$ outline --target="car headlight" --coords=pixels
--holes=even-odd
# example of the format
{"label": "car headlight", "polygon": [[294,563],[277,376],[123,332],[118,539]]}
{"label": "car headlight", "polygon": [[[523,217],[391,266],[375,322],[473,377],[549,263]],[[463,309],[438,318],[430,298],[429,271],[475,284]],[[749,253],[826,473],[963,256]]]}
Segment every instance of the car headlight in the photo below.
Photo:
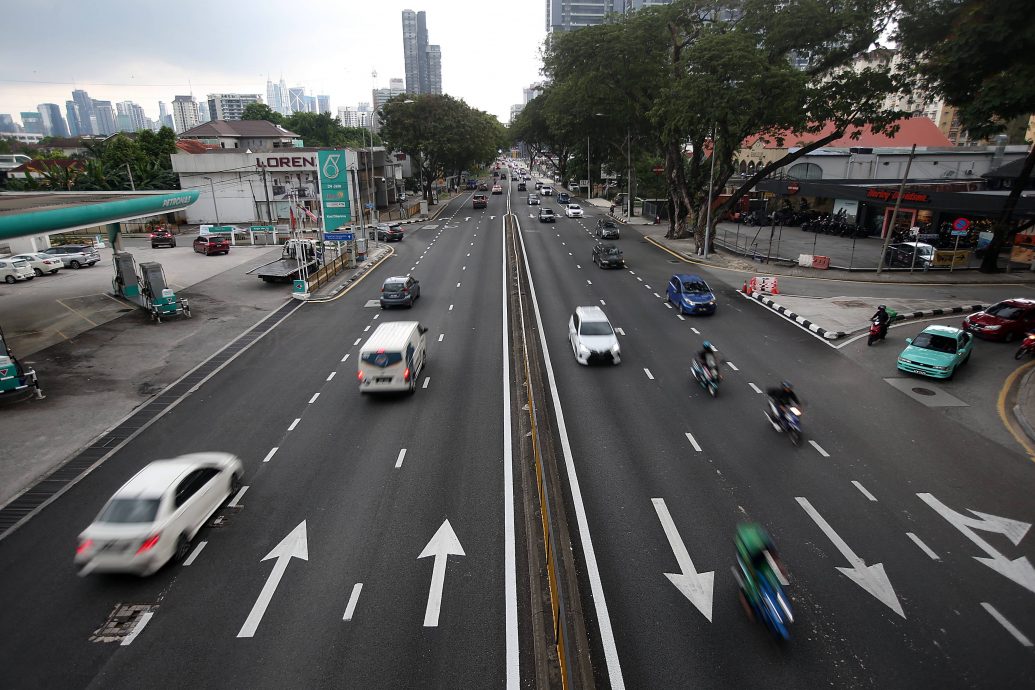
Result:
{"label": "car headlight", "polygon": [[943,371],[947,370],[950,368],[947,366],[942,366],[930,365],[932,369]]}
{"label": "car headlight", "polygon": [[579,342],[578,348],[580,353],[586,354],[590,354],[590,350],[583,344]]}

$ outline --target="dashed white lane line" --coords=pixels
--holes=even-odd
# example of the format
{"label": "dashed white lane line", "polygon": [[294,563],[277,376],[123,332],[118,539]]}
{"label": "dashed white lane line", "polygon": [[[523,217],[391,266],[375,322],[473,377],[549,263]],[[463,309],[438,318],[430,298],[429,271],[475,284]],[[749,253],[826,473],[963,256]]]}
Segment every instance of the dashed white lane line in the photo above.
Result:
{"label": "dashed white lane line", "polygon": [[621,328],[614,328],[615,332],[622,336],[624,336],[626,335],[623,329]]}
{"label": "dashed white lane line", "polygon": [[649,290],[652,290],[651,286],[649,284],[645,284],[645,288]]}
{"label": "dashed white lane line", "polygon": [[878,502],[874,495],[868,491],[861,483],[855,480],[852,480],[852,484],[871,502]]}
{"label": "dashed white lane line", "polygon": [[677,318],[680,320],[684,321],[686,320],[684,316],[681,314],[677,314]]}
{"label": "dashed white lane line", "polygon": [[206,545],[208,541],[201,541],[188,557],[183,563],[184,566],[190,566],[194,562]]}
{"label": "dashed white lane line", "polygon": [[459,281],[456,285],[457,289],[458,288],[462,285],[461,284]]}
{"label": "dashed white lane line", "polygon": [[301,420],[299,419],[301,418],[296,418],[290,425],[288,428],[288,431],[293,431],[297,426]]}
{"label": "dashed white lane line", "polygon": [[330,381],[333,380],[336,375],[337,371],[333,371],[335,372],[332,372],[327,376],[326,381]]}
{"label": "dashed white lane line", "polygon": [[696,328],[695,327],[691,327],[692,332],[698,335],[700,335],[700,331]]}
{"label": "dashed white lane line", "polygon": [[685,435],[688,440],[697,452],[702,452],[702,449],[698,443],[690,432],[686,432]]}
{"label": "dashed white lane line", "polygon": [[250,487],[246,485],[241,487],[239,491],[227,505],[227,507],[238,507],[239,502],[247,490]]}
{"label": "dashed white lane line", "polygon": [[470,257],[470,253],[466,253],[468,254],[466,256],[469,258]]}
{"label": "dashed white lane line", "polygon": [[402,466],[404,458],[406,454],[406,449],[402,448],[399,453],[395,464],[395,468],[399,468]]}
{"label": "dashed white lane line", "polygon": [[814,440],[810,440],[810,444],[819,452],[821,456],[826,457],[830,457],[829,453],[828,453]]}
{"label": "dashed white lane line", "polygon": [[636,275],[634,271],[630,270],[628,271],[630,275]]}
{"label": "dashed white lane line", "polygon": [[340,362],[346,362],[351,354],[347,353],[341,358]]}
{"label": "dashed white lane line", "polygon": [[753,382],[749,382],[748,384],[752,389],[755,393],[760,394],[762,393],[761,389],[755,384]]}
{"label": "dashed white lane line", "polygon": [[573,256],[572,252],[568,252],[569,256]]}
{"label": "dashed white lane line", "polygon": [[646,368],[643,369],[643,370],[648,378],[649,379],[654,381],[654,377],[650,370]]}
{"label": "dashed white lane line", "polygon": [[666,301],[665,304],[666,307],[670,309],[672,309],[673,308],[671,304],[670,303]]}
{"label": "dashed white lane line", "polygon": [[279,449],[279,447],[273,447],[267,454],[263,460],[263,463],[267,463],[274,455]]}
{"label": "dashed white lane line", "polygon": [[1018,629],[991,605],[990,603],[982,602],[981,605],[987,612],[1023,646],[1028,647],[1032,647],[1033,643]]}
{"label": "dashed white lane line", "polygon": [[442,342],[444,338],[444,334],[440,334],[438,338],[438,342]]}
{"label": "dashed white lane line", "polygon": [[637,279],[639,282],[643,282],[643,279],[639,277],[637,277]]}
{"label": "dashed white lane line", "polygon": [[373,317],[374,320],[377,320],[379,318],[380,314],[375,314]]}
{"label": "dashed white lane line", "polygon": [[321,393],[318,392],[313,395],[309,401],[309,404],[313,404],[319,397]]}
{"label": "dashed white lane line", "polygon": [[463,266],[462,269],[464,271],[466,271],[466,266]]}
{"label": "dashed white lane line", "polygon": [[906,534],[927,556],[933,560],[940,560],[940,557],[913,533],[907,532]]}
{"label": "dashed white lane line", "polygon": [[125,637],[121,642],[121,646],[129,646],[143,630],[144,628],[154,615],[153,611],[146,611],[140,618],[130,634]]}
{"label": "dashed white lane line", "polygon": [[602,299],[599,300],[601,305],[606,306],[606,302]]}
{"label": "dashed white lane line", "polygon": [[581,265],[577,265],[579,264],[576,265],[577,269],[581,269]]}
{"label": "dashed white lane line", "polygon": [[586,281],[588,285],[592,285],[592,281],[587,279]]}
{"label": "dashed white lane line", "polygon": [[727,365],[734,371],[739,371],[739,370],[732,362],[728,361],[727,360]]}
{"label": "dashed white lane line", "polygon": [[422,387],[423,389],[427,389],[430,383],[430,377],[425,377]]}
{"label": "dashed white lane line", "polygon": [[452,311],[454,306],[454,305],[450,304],[452,305],[449,305],[449,309],[447,310]]}
{"label": "dashed white lane line", "polygon": [[343,616],[343,621],[350,621],[353,616],[363,584],[361,583],[356,583],[353,588]]}
{"label": "dashed white lane line", "polygon": [[[661,296],[656,292],[651,293],[656,297],[656,298],[661,299]],[[649,289],[649,286],[648,287]]]}
{"label": "dashed white lane line", "polygon": [[357,338],[354,342],[354,346],[359,344],[362,340],[362,338]]}

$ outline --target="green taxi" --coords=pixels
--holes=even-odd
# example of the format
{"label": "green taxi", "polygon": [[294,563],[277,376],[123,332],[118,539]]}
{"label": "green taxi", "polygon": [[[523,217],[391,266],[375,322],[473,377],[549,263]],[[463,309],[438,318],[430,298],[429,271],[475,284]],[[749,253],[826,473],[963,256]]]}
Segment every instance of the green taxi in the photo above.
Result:
{"label": "green taxi", "polygon": [[914,338],[906,339],[907,347],[898,355],[897,366],[899,370],[935,378],[947,379],[952,378],[958,368],[966,363],[969,359],[973,345],[973,335],[958,328],[940,325],[930,325]]}

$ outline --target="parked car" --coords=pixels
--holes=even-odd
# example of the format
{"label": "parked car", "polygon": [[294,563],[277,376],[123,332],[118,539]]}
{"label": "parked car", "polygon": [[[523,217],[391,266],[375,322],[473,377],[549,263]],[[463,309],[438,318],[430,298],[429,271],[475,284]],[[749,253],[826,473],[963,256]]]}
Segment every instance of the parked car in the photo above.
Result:
{"label": "parked car", "polygon": [[176,247],[176,240],[175,238],[169,229],[163,227],[161,228],[156,228],[150,233],[151,245],[152,248],[156,248],[160,246]]}
{"label": "parked car", "polygon": [[15,255],[10,259],[19,260],[25,260],[33,270],[36,276],[41,276],[45,273],[53,274],[58,272],[63,266],[62,261],[58,258],[52,256],[41,252],[34,252]]}
{"label": "parked car", "polygon": [[221,253],[228,254],[230,250],[230,239],[221,235],[213,235],[201,235],[193,241],[193,248],[195,252],[202,253],[208,255]]}
{"label": "parked car", "polygon": [[420,297],[420,286],[419,281],[410,275],[389,277],[384,281],[381,289],[380,304],[382,309],[392,306],[406,306],[412,308],[415,300]]}
{"label": "parked car", "polygon": [[568,204],[571,200],[569,194],[565,192],[561,192],[556,195],[556,199],[557,203],[563,206]]}
{"label": "parked car", "polygon": [[404,233],[400,225],[396,224],[390,225],[382,224],[378,224],[376,236],[378,240],[387,242],[394,241],[401,241],[404,237]]}
{"label": "parked car", "polygon": [[897,369],[934,378],[951,379],[958,368],[969,362],[974,339],[971,334],[961,329],[940,325],[930,325],[914,338],[906,338],[907,347],[899,354],[897,361]]}
{"label": "parked car", "polygon": [[1035,300],[1020,298],[1003,300],[985,310],[967,316],[963,321],[963,329],[985,339],[1010,342],[1035,328]]}
{"label": "parked car", "polygon": [[666,289],[666,300],[673,304],[681,314],[713,314],[716,310],[716,302],[715,295],[702,277],[692,274],[676,274],[671,277]]}
{"label": "parked car", "polygon": [[568,329],[570,342],[576,361],[580,364],[610,363],[617,364],[621,361],[619,344],[615,332],[603,311],[598,306],[579,306],[569,320]]}
{"label": "parked car", "polygon": [[583,210],[580,205],[574,203],[570,203],[565,206],[565,213],[566,217],[571,218],[580,218],[584,217]]}
{"label": "parked car", "polygon": [[488,200],[488,196],[481,194],[474,194],[472,200],[473,208],[477,209],[482,208],[487,208]]}
{"label": "parked car", "polygon": [[592,250],[592,261],[601,268],[621,268],[625,266],[624,257],[622,251],[617,246],[607,243],[597,243]]}
{"label": "parked car", "polygon": [[544,207],[539,210],[538,214],[538,218],[539,222],[556,222],[556,216],[552,209]]}
{"label": "parked car", "polygon": [[595,232],[595,236],[604,239],[620,239],[620,231],[616,223],[607,219],[598,220]]}
{"label": "parked car", "polygon": [[491,193],[495,195],[496,194],[502,194],[503,190],[501,185],[497,184],[493,185]]}
{"label": "parked car", "polygon": [[94,247],[88,245],[73,244],[50,247],[43,252],[60,259],[65,267],[70,267],[74,269],[78,269],[84,266],[92,266],[100,261],[100,255]]}
{"label": "parked car", "polygon": [[19,259],[8,258],[4,259],[0,259],[0,277],[9,284],[22,280],[32,280],[36,275],[33,269],[25,259]]}
{"label": "parked car", "polygon": [[900,267],[929,268],[933,263],[935,249],[932,245],[921,242],[903,242],[889,245],[885,258],[885,265],[889,267]]}
{"label": "parked car", "polygon": [[154,573],[172,559],[181,560],[188,555],[192,539],[226,499],[238,491],[243,474],[243,465],[236,456],[219,451],[185,455],[172,459],[151,462],[118,489],[89,526],[79,535],[74,562],[84,572],[131,572],[142,576]]}
{"label": "parked car", "polygon": [[528,205],[540,205],[541,201],[539,196],[533,192],[528,195],[527,201]]}

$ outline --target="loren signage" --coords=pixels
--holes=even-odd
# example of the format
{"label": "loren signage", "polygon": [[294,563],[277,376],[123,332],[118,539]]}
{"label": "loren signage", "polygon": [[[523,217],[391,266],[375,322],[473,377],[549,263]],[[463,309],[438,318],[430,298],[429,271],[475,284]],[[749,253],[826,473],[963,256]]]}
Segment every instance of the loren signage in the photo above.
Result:
{"label": "loren signage", "polygon": [[[886,202],[893,202],[898,200],[899,196],[897,190],[871,188],[867,190],[866,194],[867,198],[874,199]],[[902,201],[916,203],[929,203],[930,199],[929,195],[925,193],[905,191],[901,196]]]}
{"label": "loren signage", "polygon": [[307,155],[278,155],[256,156],[256,167],[260,168],[279,169],[306,169],[313,170],[317,168],[317,156],[311,154]]}

